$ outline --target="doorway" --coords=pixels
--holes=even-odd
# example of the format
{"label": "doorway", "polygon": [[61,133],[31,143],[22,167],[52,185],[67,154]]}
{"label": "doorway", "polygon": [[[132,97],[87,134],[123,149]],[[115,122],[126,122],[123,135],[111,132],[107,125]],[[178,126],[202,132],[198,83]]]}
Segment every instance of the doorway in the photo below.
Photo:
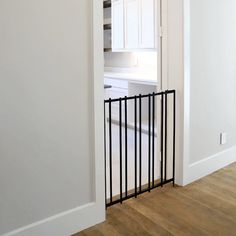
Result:
{"label": "doorway", "polygon": [[[122,179],[126,179],[125,193],[126,197],[129,191],[137,191],[137,174],[139,171],[139,187],[141,193],[142,191],[142,186],[150,185],[150,168],[152,168],[152,185],[160,180],[163,185],[163,167],[167,168],[167,163],[161,162],[162,148],[160,144],[161,136],[161,126],[156,124],[161,124],[161,102],[164,106],[163,96],[156,96],[155,94],[161,91],[166,83],[163,77],[163,34],[162,25],[163,21],[162,17],[162,0],[104,0],[103,5],[104,55],[104,96],[105,104],[104,108],[105,144],[105,156],[108,156],[107,149],[111,158],[105,162],[106,173],[106,181],[110,186],[106,191],[106,199],[115,197],[123,195],[123,185],[121,188],[121,183]],[[139,152],[140,160],[138,165],[134,155],[137,155],[137,144],[139,147]],[[153,160],[153,164],[147,161],[150,155],[150,147],[152,150]],[[140,136],[138,144],[136,138],[138,128]],[[152,117],[153,123],[150,125],[150,114]],[[124,152],[126,157],[125,162],[122,157]],[[127,150],[122,150],[125,145]],[[109,144],[105,141],[109,138]],[[138,120],[136,112],[139,113]],[[139,104],[137,109],[137,99]],[[131,156],[128,160],[126,156]],[[149,143],[152,138],[152,144]],[[152,106],[152,110],[148,107]]]}

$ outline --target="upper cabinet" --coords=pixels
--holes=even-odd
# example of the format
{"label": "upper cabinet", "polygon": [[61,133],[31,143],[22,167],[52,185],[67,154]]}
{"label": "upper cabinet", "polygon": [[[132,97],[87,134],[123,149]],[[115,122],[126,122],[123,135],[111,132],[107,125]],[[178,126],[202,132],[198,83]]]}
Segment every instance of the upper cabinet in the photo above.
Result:
{"label": "upper cabinet", "polygon": [[125,27],[124,25],[125,32],[124,30],[125,40],[125,48],[128,49],[135,49],[139,48],[139,0],[125,0],[124,11],[125,12],[124,17]]}
{"label": "upper cabinet", "polygon": [[112,50],[120,50],[124,49],[125,45],[124,36],[124,0],[112,0]]}
{"label": "upper cabinet", "polygon": [[156,50],[156,18],[156,0],[112,0],[112,50],[117,51]]}
{"label": "upper cabinet", "polygon": [[142,48],[150,49],[155,48],[156,44],[155,40],[156,40],[155,34],[156,30],[156,10],[155,1],[153,0],[139,0],[140,7],[139,10],[139,31],[140,35],[139,40],[139,47]]}

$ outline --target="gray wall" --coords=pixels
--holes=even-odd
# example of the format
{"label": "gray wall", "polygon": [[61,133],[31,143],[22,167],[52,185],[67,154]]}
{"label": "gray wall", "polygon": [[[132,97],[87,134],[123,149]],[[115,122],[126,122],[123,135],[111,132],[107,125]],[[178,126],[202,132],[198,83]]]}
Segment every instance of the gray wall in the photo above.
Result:
{"label": "gray wall", "polygon": [[91,145],[93,140],[92,129],[92,98],[90,97],[92,89],[91,60],[91,24],[90,1],[86,0],[20,0],[0,0],[0,128],[0,235],[17,228],[84,204],[93,200],[92,155]]}
{"label": "gray wall", "polygon": [[[190,22],[191,38],[191,57],[190,61],[191,65],[190,85],[191,83],[190,95],[190,162],[193,163],[210,156],[216,153],[236,145],[236,32],[235,28],[236,22],[236,13],[235,15],[236,4],[236,0],[190,0],[191,16]],[[220,144],[220,132],[228,132],[228,143],[222,147]]]}

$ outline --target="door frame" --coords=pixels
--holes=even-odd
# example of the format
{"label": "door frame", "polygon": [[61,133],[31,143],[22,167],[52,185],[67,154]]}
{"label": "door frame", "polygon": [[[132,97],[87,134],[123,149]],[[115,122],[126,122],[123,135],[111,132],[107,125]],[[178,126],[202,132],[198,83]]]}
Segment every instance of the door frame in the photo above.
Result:
{"label": "door frame", "polygon": [[104,108],[104,68],[103,45],[103,0],[91,0],[91,23],[92,27],[91,34],[91,53],[92,63],[91,67],[92,89],[91,93],[93,106],[93,144],[93,159],[92,163],[93,173],[93,201],[95,205],[95,211],[98,217],[100,222],[105,220],[106,217],[105,202],[104,196],[105,198],[104,163],[104,131],[103,127],[104,121],[104,116],[103,112],[101,112]]}
{"label": "door frame", "polygon": [[[92,45],[91,53],[93,60],[92,70],[93,82],[93,94],[94,116],[94,170],[94,200],[98,210],[103,214],[105,220],[105,203],[104,199],[105,195],[104,166],[104,144],[103,133],[104,115],[101,111],[103,110],[104,96],[104,73],[103,40],[103,0],[92,0],[92,38],[91,46]],[[176,87],[177,91],[177,104],[179,107],[176,111],[182,111],[183,107],[183,89],[181,89],[183,77],[180,72],[178,79],[177,85],[170,80],[169,75],[170,68],[169,67],[169,49],[168,51],[169,43],[168,35],[169,19],[169,0],[157,0],[157,4],[161,6],[160,17],[157,21],[158,24],[157,29],[158,39],[160,34],[162,35],[161,54],[158,59],[158,66],[161,70],[159,77],[161,81],[161,85],[157,88],[162,90],[171,89]],[[177,162],[176,179],[178,184],[182,185],[184,177],[185,156],[188,154],[183,153],[183,142],[182,138],[184,129],[183,130],[184,115],[179,114],[177,117],[177,136],[179,139],[177,143],[180,150],[177,150]],[[180,30],[181,38],[183,32]],[[159,20],[161,20],[161,25],[159,25]],[[177,3],[180,4],[183,9],[183,4]],[[183,14],[182,10],[179,14]],[[181,48],[178,50],[182,50],[182,46]]]}

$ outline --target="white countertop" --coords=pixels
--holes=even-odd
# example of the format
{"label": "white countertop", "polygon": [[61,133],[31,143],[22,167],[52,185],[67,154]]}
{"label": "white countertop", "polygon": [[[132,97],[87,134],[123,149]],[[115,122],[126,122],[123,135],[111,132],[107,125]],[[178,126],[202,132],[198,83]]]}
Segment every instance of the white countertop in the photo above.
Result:
{"label": "white countertop", "polygon": [[155,85],[157,84],[157,75],[154,74],[156,73],[145,73],[142,71],[140,71],[128,68],[127,69],[121,68],[105,68],[104,77],[106,78],[110,78],[122,80],[128,80],[128,82]]}

